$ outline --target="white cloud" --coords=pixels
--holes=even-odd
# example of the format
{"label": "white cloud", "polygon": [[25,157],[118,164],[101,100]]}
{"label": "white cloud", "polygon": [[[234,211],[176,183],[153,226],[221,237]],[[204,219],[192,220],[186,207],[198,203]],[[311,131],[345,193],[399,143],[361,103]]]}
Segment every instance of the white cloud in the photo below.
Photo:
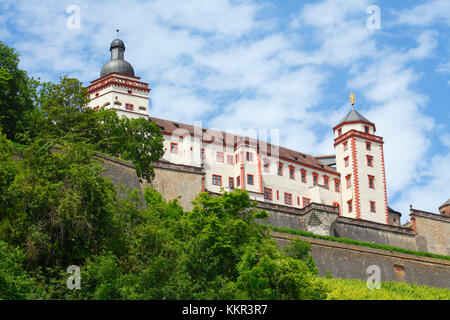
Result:
{"label": "white cloud", "polygon": [[439,0],[433,1],[425,2],[412,8],[405,9],[398,13],[397,16],[396,24],[404,24],[418,26],[428,26],[433,24],[442,23],[450,25],[450,2],[447,0]]}
{"label": "white cloud", "polygon": [[448,63],[444,63],[437,66],[436,71],[436,72],[441,73],[450,73],[450,62],[446,62]]}
{"label": "white cloud", "polygon": [[439,206],[445,202],[450,197],[448,183],[450,180],[450,145],[447,143],[447,148],[444,153],[433,156],[430,160],[423,164],[420,169],[420,173],[422,177],[421,182],[411,186],[405,190],[399,200],[394,203],[394,206],[398,208],[402,208],[404,214],[411,203],[415,209],[438,213]]}
{"label": "white cloud", "polygon": [[237,38],[255,28],[264,26],[255,19],[259,6],[252,3],[232,3],[227,0],[214,0],[216,1],[204,0],[181,1],[173,0],[157,0],[150,6],[154,11],[158,13],[161,19],[173,26],[191,29],[201,32],[211,33],[215,35],[222,34],[228,37]]}

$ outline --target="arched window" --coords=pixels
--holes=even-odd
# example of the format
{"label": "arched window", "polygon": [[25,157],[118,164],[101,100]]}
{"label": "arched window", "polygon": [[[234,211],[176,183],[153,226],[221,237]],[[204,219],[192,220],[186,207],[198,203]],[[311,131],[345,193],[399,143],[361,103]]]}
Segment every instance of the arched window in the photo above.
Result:
{"label": "arched window", "polygon": [[341,214],[341,212],[339,203],[335,202],[332,203],[333,207],[337,207],[338,209],[339,217]]}

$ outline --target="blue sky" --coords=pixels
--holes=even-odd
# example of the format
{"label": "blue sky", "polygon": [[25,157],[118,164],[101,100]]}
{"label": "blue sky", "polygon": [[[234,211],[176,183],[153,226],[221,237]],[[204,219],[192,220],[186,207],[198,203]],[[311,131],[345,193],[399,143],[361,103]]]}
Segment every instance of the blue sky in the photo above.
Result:
{"label": "blue sky", "polygon": [[[127,48],[125,57],[133,66],[137,75],[152,87],[150,115],[190,123],[201,120],[204,126],[225,130],[279,129],[281,145],[314,155],[333,153],[332,129],[351,108],[348,98],[350,92],[355,92],[357,110],[376,124],[377,134],[385,138],[385,157],[389,205],[402,213],[404,223],[410,204],[417,208],[437,213],[438,206],[450,197],[450,43],[450,1],[435,0],[429,1],[264,1],[194,0],[62,1],[0,0],[0,39],[21,53],[21,67],[34,77],[55,81],[62,75],[74,76],[86,84],[99,77],[100,68],[109,58],[109,44],[114,38],[114,30],[119,29]],[[74,15],[66,9],[74,5],[80,9],[80,28],[68,28],[67,23]],[[372,28],[370,5],[380,9],[379,28]]]}

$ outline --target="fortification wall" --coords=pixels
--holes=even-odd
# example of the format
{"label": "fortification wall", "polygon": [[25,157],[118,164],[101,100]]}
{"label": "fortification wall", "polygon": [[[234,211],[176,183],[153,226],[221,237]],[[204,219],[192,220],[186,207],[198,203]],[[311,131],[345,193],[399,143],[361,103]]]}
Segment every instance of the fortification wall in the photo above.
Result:
{"label": "fortification wall", "polygon": [[257,222],[277,227],[300,230],[306,231],[321,235],[331,235],[332,226],[338,218],[338,209],[330,206],[313,203],[301,209],[281,205],[262,202],[257,202],[257,208],[265,210],[269,214],[269,218],[264,221],[260,220]]}
{"label": "fortification wall", "polygon": [[[136,189],[140,192],[142,201],[143,200],[143,196],[141,187],[138,176],[137,176],[134,165],[128,162],[124,161],[104,155],[99,154],[95,157],[100,160],[101,164],[106,170],[101,174],[104,176],[109,178],[118,189],[118,193],[119,197],[125,197],[128,190],[132,191]],[[121,190],[120,186],[123,186],[123,190]]]}
{"label": "fortification wall", "polygon": [[413,230],[400,227],[376,223],[371,221],[359,220],[343,217],[339,217],[335,225],[333,226],[332,235],[336,237],[346,238],[360,241],[373,242],[378,244],[389,245],[411,250],[417,250],[416,243],[416,236]]}
{"label": "fortification wall", "polygon": [[417,250],[446,255],[450,255],[450,217],[445,216],[419,210],[411,209],[410,214],[412,225],[417,233]]}
{"label": "fortification wall", "polygon": [[366,269],[373,264],[380,268],[381,281],[396,281],[438,287],[450,288],[450,261],[426,257],[412,255],[371,248],[300,236],[276,232],[272,232],[272,236],[276,239],[279,246],[283,247],[289,244],[292,239],[299,238],[311,244],[311,253],[321,276],[325,275],[326,271],[330,272],[334,278],[341,278],[358,279],[366,281],[372,273],[368,274]]}
{"label": "fortification wall", "polygon": [[201,168],[189,166],[172,164],[168,162],[159,161],[152,164],[155,171],[155,177],[150,184],[146,182],[141,183],[142,189],[148,185],[163,195],[164,199],[171,200],[178,198],[180,203],[184,210],[188,211],[192,210],[193,206],[191,202],[200,192],[204,191],[204,178],[205,174]]}

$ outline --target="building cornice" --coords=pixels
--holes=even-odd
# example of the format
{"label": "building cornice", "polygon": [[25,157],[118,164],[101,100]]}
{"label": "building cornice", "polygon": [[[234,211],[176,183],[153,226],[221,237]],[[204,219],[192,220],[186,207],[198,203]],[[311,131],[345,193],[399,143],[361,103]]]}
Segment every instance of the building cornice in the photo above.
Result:
{"label": "building cornice", "polygon": [[362,138],[363,139],[382,144],[384,143],[382,137],[371,134],[370,134],[353,129],[336,138],[335,139],[334,145],[335,147],[339,144],[348,139],[352,137]]}

